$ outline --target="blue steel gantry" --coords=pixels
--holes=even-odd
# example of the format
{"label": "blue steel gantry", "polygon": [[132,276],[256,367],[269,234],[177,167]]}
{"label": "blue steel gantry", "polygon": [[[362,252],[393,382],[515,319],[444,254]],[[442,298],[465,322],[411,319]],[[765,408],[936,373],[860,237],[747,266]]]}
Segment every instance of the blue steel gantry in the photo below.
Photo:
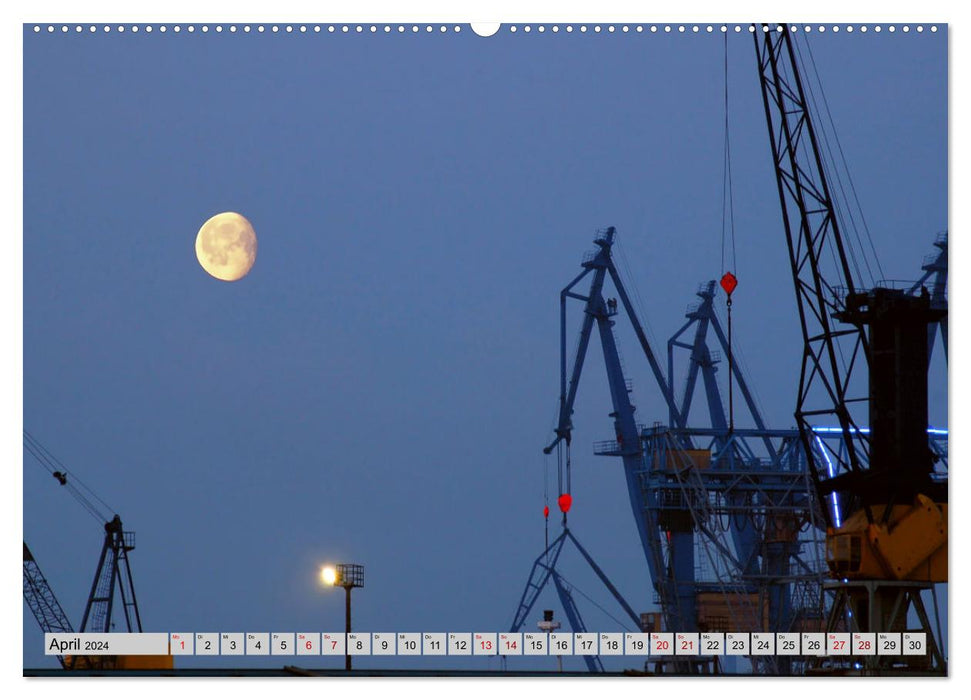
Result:
{"label": "blue steel gantry", "polygon": [[[609,227],[596,236],[597,249],[583,258],[583,270],[561,293],[561,384],[559,418],[554,440],[543,450],[548,453],[571,442],[573,409],[593,326],[597,325],[612,400],[615,439],[595,444],[595,454],[622,457],[631,506],[665,629],[683,631],[706,629],[763,629],[771,618],[790,629],[795,618],[820,617],[819,595],[795,612],[792,604],[807,598],[791,595],[792,582],[819,578],[820,562],[805,559],[799,535],[816,522],[803,460],[794,448],[795,431],[768,431],[738,366],[732,367],[755,428],[730,432],[714,375],[718,358],[706,345],[707,331],[712,328],[721,343],[728,343],[712,308],[713,282],[698,292],[702,302],[688,312],[688,321],[669,343],[668,377],[663,372],[612,259],[615,229]],[[670,427],[638,425],[613,330],[622,307],[648,363],[669,413]],[[584,303],[584,314],[572,367],[567,371],[567,301],[572,299]],[[706,388],[710,428],[691,429],[686,425],[699,373]],[[678,401],[670,381],[676,349],[691,350],[686,388]],[[524,593],[513,627],[521,625],[535,597],[535,575]],[[609,278],[621,304],[604,300],[604,284]],[[698,668],[698,662],[678,659],[674,670],[689,671]],[[585,296],[574,289],[589,274],[591,284]],[[751,438],[760,442],[768,457],[762,458],[750,445]],[[690,346],[679,339],[694,325],[694,341]]]}
{"label": "blue steel gantry", "polygon": [[[554,438],[544,452],[571,446],[573,407],[595,323],[604,357],[613,411],[615,439],[594,443],[594,454],[621,457],[636,527],[647,560],[655,602],[660,608],[663,628],[670,631],[822,631],[827,605],[822,586],[825,570],[822,547],[823,505],[816,499],[798,429],[768,429],[738,363],[730,367],[752,427],[735,428],[728,422],[716,375],[722,353],[729,354],[728,340],[714,310],[715,282],[704,283],[697,292],[700,301],[688,309],[686,322],[668,342],[667,373],[663,372],[612,258],[615,228],[598,231],[595,250],[583,257],[583,271],[561,291],[561,372],[559,416]],[[520,630],[544,585],[552,580],[575,631],[586,630],[556,564],[564,543],[571,540],[630,618],[638,624],[638,617],[564,524],[563,534],[536,560],[511,629]],[[613,330],[623,309],[668,410],[669,424],[647,427],[636,423],[631,384],[625,375]],[[819,428],[814,435],[815,458],[822,464],[838,460],[844,453],[842,430]],[[583,303],[583,317],[572,367],[567,366],[567,304],[570,299]],[[674,657],[655,664],[655,671],[694,672],[713,670],[717,659]],[[751,657],[751,664],[763,673],[795,673],[803,662],[790,657]],[[700,375],[704,389],[708,425],[691,428],[689,418]],[[687,373],[680,396],[674,391],[675,358],[687,352]],[[946,458],[946,431],[931,431],[932,444]],[[608,278],[620,302],[604,300]],[[830,516],[839,518],[839,503],[825,503]],[[602,669],[596,657],[584,657],[591,671]],[[591,283],[585,295],[575,289],[588,275]],[[713,332],[718,349],[708,348],[708,332]]]}

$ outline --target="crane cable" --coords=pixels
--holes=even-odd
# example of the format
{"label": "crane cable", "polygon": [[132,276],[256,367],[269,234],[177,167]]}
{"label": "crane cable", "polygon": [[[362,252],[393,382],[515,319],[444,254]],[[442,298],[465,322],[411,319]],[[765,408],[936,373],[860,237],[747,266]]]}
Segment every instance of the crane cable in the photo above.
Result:
{"label": "crane cable", "polygon": [[549,537],[548,539],[549,530],[548,526],[549,520],[549,456],[544,454],[544,505],[543,509],[544,521],[544,550],[547,554],[547,564],[549,561]]}
{"label": "crane cable", "polygon": [[102,525],[111,519],[104,514],[92,500],[97,501],[111,514],[115,511],[89,487],[88,487],[39,441],[24,428],[23,433],[25,448],[35,459],[38,464],[49,472],[72,496],[89,514]]}
{"label": "crane cable", "polygon": [[567,586],[570,593],[575,592],[580,593],[583,597],[626,631],[632,631],[628,624],[627,624],[613,615],[606,609],[572,582],[566,579],[564,575],[557,570],[557,574],[562,582]]}
{"label": "crane cable", "polygon": [[[855,235],[858,248],[869,276],[870,284],[879,282],[869,264],[871,257],[882,280],[884,273],[855,185],[829,105],[809,40],[803,40],[814,77],[830,130],[840,158],[837,160],[833,152],[825,128],[822,134],[829,157],[833,164],[833,170],[840,193],[845,202],[850,228]],[[870,251],[866,250],[851,204],[849,194],[852,194],[858,216]],[[817,105],[811,81],[807,81],[814,109],[821,119],[823,112]],[[799,49],[799,43],[793,42],[805,73],[806,63]],[[840,164],[845,174],[849,191],[848,195],[839,172]]]}
{"label": "crane cable", "polygon": [[562,525],[565,529],[567,525],[567,515],[572,499],[571,476],[571,451],[570,442],[568,439],[565,446],[565,463],[566,485],[565,491],[561,491],[561,495],[558,499],[558,504],[562,514]]}
{"label": "crane cable", "polygon": [[729,88],[728,55],[728,36],[727,31],[724,35],[724,138],[723,161],[723,193],[721,231],[721,269],[726,270],[725,264],[726,230],[730,230],[731,238],[731,270],[736,270],[735,230],[734,217],[729,120]]}
{"label": "crane cable", "polygon": [[[544,537],[545,545],[544,550],[547,556],[547,564],[549,561],[549,541],[548,537],[549,531],[549,515],[550,511],[549,506],[550,462],[549,454],[544,451],[544,476],[543,474],[544,502],[543,512],[544,520]],[[560,410],[558,407],[550,424],[549,432],[553,433],[558,421]],[[559,445],[557,448],[557,458],[559,462]]]}
{"label": "crane cable", "polygon": [[[732,320],[732,294],[738,282],[733,272],[737,269],[731,159],[729,109],[728,37],[727,31],[724,35],[723,63],[724,67],[724,138],[723,161],[723,190],[721,240],[721,269],[725,271],[721,279],[721,285],[727,296],[728,383],[729,415],[729,437],[734,433],[733,376]],[[726,234],[729,230],[731,237],[731,268],[727,269],[725,264]]]}

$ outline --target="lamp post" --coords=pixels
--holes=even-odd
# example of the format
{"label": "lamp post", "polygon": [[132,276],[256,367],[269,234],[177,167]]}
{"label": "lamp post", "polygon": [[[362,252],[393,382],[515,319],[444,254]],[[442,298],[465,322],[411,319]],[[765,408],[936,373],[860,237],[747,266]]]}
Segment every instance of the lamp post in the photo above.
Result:
{"label": "lamp post", "polygon": [[[364,587],[364,566],[355,564],[338,564],[334,566],[325,566],[322,570],[321,575],[325,584],[344,588],[346,593],[345,604],[345,633],[349,634],[351,630],[351,592],[353,588]],[[348,640],[345,636],[345,670],[352,670],[352,664]]]}

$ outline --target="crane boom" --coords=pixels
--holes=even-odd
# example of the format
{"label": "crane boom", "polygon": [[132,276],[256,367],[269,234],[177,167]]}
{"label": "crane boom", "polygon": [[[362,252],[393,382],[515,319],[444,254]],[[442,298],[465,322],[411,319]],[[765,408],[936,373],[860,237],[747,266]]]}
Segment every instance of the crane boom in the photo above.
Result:
{"label": "crane boom", "polygon": [[[24,540],[23,545],[23,587],[24,597],[43,633],[73,633],[74,629],[28,546]],[[68,668],[64,656],[58,656],[59,661],[63,667]]]}
{"label": "crane boom", "polygon": [[41,570],[27,544],[23,542],[23,584],[24,598],[44,633],[73,633],[74,629],[67,616],[57,599],[50,585]]}
{"label": "crane boom", "polygon": [[[841,298],[856,291],[842,238],[788,27],[776,32],[771,26],[765,31],[753,31],[763,100],[802,334],[804,341],[795,418],[821,501],[839,487],[839,478],[861,473],[869,456],[869,435],[859,430],[849,406],[866,400],[866,395],[850,395],[853,371],[868,355],[868,341],[862,325],[836,326],[833,317],[842,310]],[[832,423],[835,419],[844,434],[845,451],[840,454],[820,454],[813,427]],[[840,526],[843,517],[836,499],[830,498],[833,508],[824,509],[829,525]],[[806,150],[813,154],[808,159],[803,156]]]}
{"label": "crane boom", "polygon": [[[594,242],[598,248],[583,261],[584,270],[561,291],[561,388],[559,418],[554,440],[543,450],[548,454],[562,441],[570,445],[574,404],[585,357],[596,325],[601,343],[613,410],[616,454],[622,457],[631,505],[642,547],[645,553],[653,586],[661,603],[669,629],[693,630],[696,625],[695,600],[693,589],[694,559],[691,527],[682,522],[676,527],[670,524],[664,527],[658,518],[659,506],[655,490],[646,487],[643,477],[642,450],[635,414],[613,331],[615,311],[609,311],[603,296],[604,283],[609,276],[619,297],[619,303],[626,311],[639,344],[648,361],[670,414],[678,427],[684,427],[684,418],[634,310],[626,290],[612,260],[615,228],[609,227],[598,233]],[[566,301],[569,297],[584,303],[584,315],[573,365],[568,372],[566,349]],[[588,273],[591,277],[589,290],[585,296],[573,290]],[[666,560],[661,536],[668,532],[671,551],[679,554]],[[692,446],[690,437],[681,434],[678,439],[684,449]]]}
{"label": "crane boom", "polygon": [[[928,328],[947,311],[932,307],[929,292],[918,295],[879,286],[864,291],[855,287],[800,73],[793,40],[787,25],[753,31],[763,100],[804,344],[795,415],[820,498],[831,497],[833,508],[824,509],[831,527],[839,528],[847,517],[862,510],[868,524],[888,525],[896,505],[912,505],[919,494],[929,496],[936,502],[946,501],[946,487],[932,479],[934,458],[927,442],[927,342],[914,342],[915,333],[927,339]],[[835,418],[844,436],[844,451],[839,455],[819,449],[816,427]],[[868,408],[870,430],[861,429],[853,413]],[[853,377],[868,370],[868,380]],[[845,496],[841,507],[836,497],[837,491]]]}

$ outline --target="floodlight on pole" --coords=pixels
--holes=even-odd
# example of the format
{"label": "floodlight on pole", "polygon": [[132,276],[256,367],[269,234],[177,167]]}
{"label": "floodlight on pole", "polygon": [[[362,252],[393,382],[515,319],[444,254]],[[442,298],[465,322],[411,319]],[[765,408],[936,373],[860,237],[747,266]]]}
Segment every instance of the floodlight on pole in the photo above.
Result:
{"label": "floodlight on pole", "polygon": [[[347,635],[351,632],[351,592],[353,588],[359,588],[364,586],[364,566],[355,564],[338,564],[324,566],[321,571],[321,578],[326,585],[344,588],[346,593],[345,604],[345,631]],[[352,666],[350,649],[346,646],[349,642],[345,637],[345,670],[351,670]]]}

